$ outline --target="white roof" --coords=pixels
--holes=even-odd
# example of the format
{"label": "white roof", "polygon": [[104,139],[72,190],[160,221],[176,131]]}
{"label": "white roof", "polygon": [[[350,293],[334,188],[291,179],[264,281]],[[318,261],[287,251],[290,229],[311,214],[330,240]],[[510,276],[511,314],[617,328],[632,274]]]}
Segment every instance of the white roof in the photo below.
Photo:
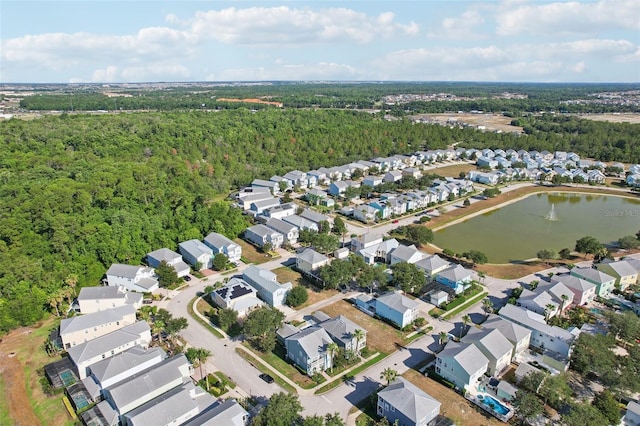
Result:
{"label": "white roof", "polygon": [[459,343],[449,340],[442,351],[436,355],[437,357],[442,359],[449,358],[454,359],[460,366],[465,371],[471,376],[480,370],[487,367],[489,361],[481,351],[474,344],[466,343]]}
{"label": "white roof", "polygon": [[398,292],[393,292],[382,295],[378,298],[376,303],[381,303],[399,312],[403,313],[409,310],[416,309],[419,305],[418,303],[411,299],[403,295]]}
{"label": "white roof", "polygon": [[84,315],[79,315],[69,318],[62,319],[60,326],[60,334],[63,335],[101,326],[106,324],[115,323],[122,320],[127,316],[135,315],[137,309],[132,305],[126,304],[121,306]]}
{"label": "white roof", "polygon": [[435,411],[439,412],[441,404],[440,402],[411,383],[402,377],[398,377],[395,381],[378,393],[378,396],[393,406],[394,408],[416,424]]}

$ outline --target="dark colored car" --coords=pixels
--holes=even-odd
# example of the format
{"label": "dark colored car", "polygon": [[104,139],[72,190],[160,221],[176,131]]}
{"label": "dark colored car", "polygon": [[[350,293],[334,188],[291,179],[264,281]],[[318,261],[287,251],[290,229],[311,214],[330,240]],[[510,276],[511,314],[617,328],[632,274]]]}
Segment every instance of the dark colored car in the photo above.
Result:
{"label": "dark colored car", "polygon": [[183,277],[184,280],[188,282],[191,281],[191,277],[187,275]]}
{"label": "dark colored car", "polygon": [[271,384],[271,383],[275,382],[274,381],[273,377],[268,374],[263,373],[258,376],[267,383]]}
{"label": "dark colored car", "polygon": [[395,219],[397,220],[393,220],[393,224],[395,224],[399,223],[399,220]]}

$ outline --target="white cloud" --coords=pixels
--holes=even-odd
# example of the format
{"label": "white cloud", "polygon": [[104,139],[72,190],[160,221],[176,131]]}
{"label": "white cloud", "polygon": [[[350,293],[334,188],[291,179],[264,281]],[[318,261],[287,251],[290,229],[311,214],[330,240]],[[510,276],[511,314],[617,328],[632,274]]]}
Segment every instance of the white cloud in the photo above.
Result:
{"label": "white cloud", "polygon": [[197,13],[191,23],[190,31],[199,36],[214,39],[225,43],[247,45],[265,45],[292,46],[319,43],[344,42],[367,43],[379,37],[387,38],[397,35],[416,35],[419,31],[418,25],[413,22],[406,24],[397,23],[393,13],[387,12],[375,17],[346,8],[332,8],[320,10],[290,8],[285,6],[267,8],[263,7],[254,7],[239,9],[234,7]]}
{"label": "white cloud", "polygon": [[214,73],[209,74],[205,79],[211,81],[230,81],[234,80],[245,81],[288,80],[355,80],[364,79],[364,75],[356,68],[350,65],[327,62],[323,62],[307,64],[298,64],[286,63],[281,60],[276,60],[271,67],[239,68],[231,69],[227,69]]}
{"label": "white cloud", "polygon": [[496,15],[497,25],[497,33],[501,35],[532,34],[556,37],[560,34],[593,34],[603,31],[621,29],[640,30],[640,3],[636,0],[602,0],[597,2],[561,2],[538,4],[540,3],[506,3],[500,7]]}
{"label": "white cloud", "polygon": [[461,17],[449,18],[444,18],[439,26],[428,33],[428,38],[443,39],[456,39],[456,40],[472,38],[476,41],[481,35],[478,31],[478,27],[484,24],[485,20],[479,10],[475,9],[469,9],[462,13]]}

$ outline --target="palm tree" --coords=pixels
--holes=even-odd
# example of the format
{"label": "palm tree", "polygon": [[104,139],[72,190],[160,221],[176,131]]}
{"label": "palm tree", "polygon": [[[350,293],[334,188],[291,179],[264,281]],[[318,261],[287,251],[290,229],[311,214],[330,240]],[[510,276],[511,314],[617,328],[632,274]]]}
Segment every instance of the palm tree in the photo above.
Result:
{"label": "palm tree", "polygon": [[439,333],[439,343],[442,345],[447,342],[448,338],[448,334],[445,332],[443,331]]}
{"label": "palm tree", "polygon": [[487,313],[487,319],[489,315],[489,314],[493,312],[493,305],[492,301],[488,298],[485,298],[482,303],[484,311]]}
{"label": "palm tree", "polygon": [[486,274],[484,272],[480,271],[478,272],[478,276],[482,283],[484,283],[484,278],[485,280]]}
{"label": "palm tree", "polygon": [[364,339],[365,335],[363,330],[361,329],[357,329],[353,331],[353,336],[356,340],[356,346],[355,351],[358,355],[359,356],[360,354],[359,343]]}
{"label": "palm tree", "polygon": [[207,392],[209,390],[209,386],[208,377],[203,375],[202,367],[212,355],[210,351],[204,348],[188,348],[185,354],[187,358],[194,366],[198,366],[200,370],[201,377],[206,379]]}
{"label": "palm tree", "polygon": [[534,280],[530,282],[530,290],[533,291],[538,287],[539,282],[538,280]]}
{"label": "palm tree", "polygon": [[152,332],[155,336],[156,333],[160,342],[162,341],[162,334],[166,328],[166,324],[161,320],[157,320],[155,321],[154,321],[151,327],[152,328]]}
{"label": "palm tree", "polygon": [[562,303],[562,307],[561,309],[563,313],[566,307],[567,303],[567,302],[569,299],[568,295],[564,294],[561,295]]}
{"label": "palm tree", "polygon": [[57,316],[59,317],[60,315],[59,311],[58,306],[57,296],[53,295],[48,301],[50,306],[55,309],[56,315]]}
{"label": "palm tree", "polygon": [[556,308],[556,306],[550,303],[545,306],[545,320],[548,321],[551,314]]}
{"label": "palm tree", "polygon": [[461,329],[460,335],[460,339],[462,336],[462,331],[467,328],[468,325],[471,321],[470,315],[466,314],[462,317],[463,327],[463,329]]}
{"label": "palm tree", "polygon": [[386,380],[387,382],[387,386],[398,377],[398,372],[395,370],[388,367],[382,371],[380,377],[382,379]]}
{"label": "palm tree", "polygon": [[336,354],[339,349],[338,345],[334,342],[333,342],[327,345],[327,352],[331,360],[331,372],[333,372],[333,361]]}
{"label": "palm tree", "polygon": [[69,274],[65,279],[65,283],[71,288],[73,296],[76,297],[76,293],[75,290],[78,280],[78,276],[75,274]]}

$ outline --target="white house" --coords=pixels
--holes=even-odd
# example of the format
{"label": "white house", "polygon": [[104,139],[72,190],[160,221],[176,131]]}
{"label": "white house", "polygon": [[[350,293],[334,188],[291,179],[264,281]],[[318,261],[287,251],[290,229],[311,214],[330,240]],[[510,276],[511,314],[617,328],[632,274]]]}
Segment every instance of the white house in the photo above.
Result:
{"label": "white house", "polygon": [[436,364],[435,369],[437,374],[454,384],[457,388],[461,389],[470,388],[476,384],[478,379],[488,370],[489,361],[476,345],[468,343],[459,343],[452,341],[448,341],[445,347],[436,357]]}
{"label": "white house", "polygon": [[259,224],[250,227],[246,229],[244,235],[246,239],[255,244],[260,248],[264,247],[267,243],[271,245],[272,249],[277,249],[281,247],[284,242],[284,236],[280,233],[264,225]]}
{"label": "white house", "polygon": [[85,315],[80,315],[62,319],[59,330],[60,337],[63,349],[68,349],[79,344],[84,343],[107,334],[136,322],[136,308],[131,305],[125,305]]}
{"label": "white house", "polygon": [[147,254],[146,259],[149,266],[157,269],[163,261],[174,269],[178,277],[183,277],[189,274],[190,268],[184,261],[181,255],[167,248],[161,248]]}
{"label": "white house", "polygon": [[205,245],[212,249],[213,255],[220,253],[224,254],[230,262],[238,264],[240,262],[242,254],[242,247],[228,238],[221,234],[212,232],[205,237],[204,242]]}
{"label": "white house", "polygon": [[368,247],[380,244],[383,240],[383,234],[366,233],[359,236],[352,238],[351,243],[351,252],[357,252]]}
{"label": "white house", "polygon": [[94,287],[85,287],[81,288],[77,298],[79,309],[81,314],[89,314],[95,312],[106,310],[126,305],[130,305],[137,309],[142,307],[143,295],[139,293],[126,291],[124,287],[120,286],[98,286]]}
{"label": "white house", "polygon": [[289,244],[296,244],[298,240],[299,236],[299,228],[294,225],[277,218],[270,218],[265,224],[265,226],[279,233],[283,236],[285,242]]}
{"label": "white house", "polygon": [[392,251],[389,256],[390,260],[390,266],[400,262],[405,262],[409,263],[414,264],[427,257],[426,253],[419,250],[414,245],[408,246],[400,245]]}
{"label": "white house", "polygon": [[417,267],[423,271],[427,277],[432,277],[442,271],[450,267],[451,263],[445,260],[436,254],[434,255],[425,257],[425,258],[415,263],[416,267]]}
{"label": "white house", "polygon": [[257,297],[257,290],[242,279],[235,277],[229,280],[224,286],[215,290],[211,295],[213,302],[219,307],[223,309],[231,309],[237,312],[239,317],[244,317],[252,310],[264,305]]}
{"label": "white house", "polygon": [[310,248],[308,248],[296,255],[296,268],[299,270],[308,274],[318,270],[321,267],[329,264],[330,260],[327,256],[317,252]]}
{"label": "white house", "polygon": [[292,289],[292,284],[289,282],[282,284],[279,283],[275,274],[268,270],[259,268],[252,265],[247,268],[243,273],[243,279],[250,285],[257,290],[259,297],[272,307],[277,307],[285,304],[287,294]]}
{"label": "white house", "polygon": [[179,251],[187,262],[195,269],[203,270],[212,268],[213,262],[213,250],[209,247],[200,241],[194,239],[179,243]]}
{"label": "white house", "polygon": [[390,321],[400,328],[403,328],[411,324],[417,317],[419,304],[398,292],[391,292],[380,296],[376,299],[375,306],[375,311],[377,315]]}
{"label": "white house", "polygon": [[558,274],[560,275],[555,275],[551,278],[552,282],[560,282],[573,293],[572,303],[576,306],[581,306],[589,303],[595,300],[596,292],[596,285],[581,278],[568,274]]}
{"label": "white house", "polygon": [[120,264],[112,264],[106,273],[107,282],[109,286],[121,286],[131,291],[144,292],[153,292],[159,288],[159,284],[153,268],[144,266],[139,266]]}
{"label": "white house", "polygon": [[529,348],[531,335],[531,331],[513,322],[507,320],[495,314],[491,314],[488,318],[482,325],[483,328],[489,330],[499,330],[504,337],[512,344],[512,351],[511,358],[515,359],[524,353]]}

